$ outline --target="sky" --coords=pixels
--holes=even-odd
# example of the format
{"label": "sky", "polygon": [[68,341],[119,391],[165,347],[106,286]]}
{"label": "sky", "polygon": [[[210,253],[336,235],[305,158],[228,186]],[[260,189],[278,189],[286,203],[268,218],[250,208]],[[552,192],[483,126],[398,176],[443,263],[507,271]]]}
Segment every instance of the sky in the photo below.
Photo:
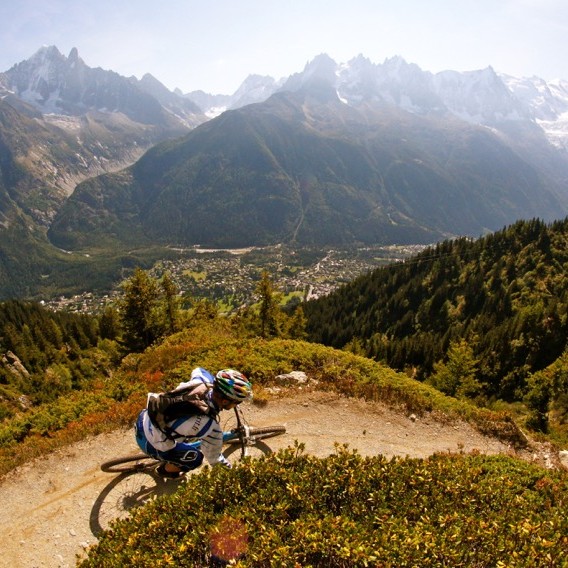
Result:
{"label": "sky", "polygon": [[140,78],[148,72],[171,90],[178,88],[185,93],[199,89],[214,94],[233,94],[249,74],[268,75],[277,79],[302,71],[307,63],[323,52],[339,63],[344,63],[361,54],[374,63],[382,63],[390,57],[399,56],[423,69],[434,73],[445,70],[470,71],[492,66],[496,71],[519,77],[538,76],[548,81],[559,78],[568,80],[568,0],[3,0],[0,6],[0,72],[30,57],[44,45],[55,45],[66,57],[74,46],[85,64]]}

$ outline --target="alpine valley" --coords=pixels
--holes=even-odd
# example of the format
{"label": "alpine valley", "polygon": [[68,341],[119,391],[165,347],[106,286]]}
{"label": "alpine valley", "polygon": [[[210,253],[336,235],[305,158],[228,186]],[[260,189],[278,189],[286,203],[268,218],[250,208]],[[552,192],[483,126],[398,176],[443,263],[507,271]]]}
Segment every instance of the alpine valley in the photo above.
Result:
{"label": "alpine valley", "polygon": [[491,67],[480,71],[428,73],[398,57],[377,65],[361,56],[341,65],[322,54],[307,64],[303,71],[281,81],[251,75],[233,96],[172,92],[151,76],[124,78],[111,71],[89,68],[74,48],[67,58],[54,47],[47,47],[0,75],[0,298],[45,296],[77,290],[108,289],[124,269],[166,257],[175,246],[239,247],[278,244],[329,246],[384,244],[426,244],[461,235],[477,237],[519,220],[538,217],[546,221],[563,218],[568,210],[568,82],[520,79],[498,74]]}

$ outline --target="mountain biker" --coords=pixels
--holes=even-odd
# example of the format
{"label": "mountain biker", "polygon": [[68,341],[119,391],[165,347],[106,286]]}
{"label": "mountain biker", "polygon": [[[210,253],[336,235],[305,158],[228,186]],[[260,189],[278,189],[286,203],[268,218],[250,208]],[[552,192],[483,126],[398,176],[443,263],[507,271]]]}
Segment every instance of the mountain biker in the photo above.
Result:
{"label": "mountain biker", "polygon": [[[218,413],[222,410],[229,410],[252,396],[252,386],[246,377],[238,371],[231,369],[220,370],[214,377],[208,370],[198,367],[193,370],[189,381],[180,383],[174,391],[198,383],[206,384],[207,388],[200,402],[204,403],[205,413],[193,413],[171,421],[167,423],[168,430],[175,433],[174,439],[158,428],[150,421],[147,409],[141,411],[135,424],[136,442],[143,452],[162,461],[156,471],[162,476],[168,478],[176,478],[202,465],[204,456],[211,465],[221,464],[230,468],[230,462],[222,455],[222,431],[218,419]],[[196,449],[188,444],[201,439],[201,449]]]}

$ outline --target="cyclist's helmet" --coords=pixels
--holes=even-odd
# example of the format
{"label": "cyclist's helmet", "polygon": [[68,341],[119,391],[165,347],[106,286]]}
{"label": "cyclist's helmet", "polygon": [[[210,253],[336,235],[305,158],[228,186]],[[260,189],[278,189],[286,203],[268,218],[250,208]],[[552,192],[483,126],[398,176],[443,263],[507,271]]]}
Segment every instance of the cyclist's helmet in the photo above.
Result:
{"label": "cyclist's helmet", "polygon": [[214,389],[225,398],[235,401],[239,403],[252,397],[252,385],[244,375],[238,371],[231,369],[225,369],[218,372],[216,375],[214,383]]}

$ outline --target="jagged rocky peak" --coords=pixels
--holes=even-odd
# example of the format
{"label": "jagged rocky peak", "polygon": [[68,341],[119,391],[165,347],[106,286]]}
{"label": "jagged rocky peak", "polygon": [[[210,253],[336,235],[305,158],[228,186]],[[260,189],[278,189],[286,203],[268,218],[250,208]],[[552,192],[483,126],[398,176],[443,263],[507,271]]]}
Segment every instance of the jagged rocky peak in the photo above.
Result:
{"label": "jagged rocky peak", "polygon": [[304,82],[313,81],[315,80],[328,83],[332,85],[335,83],[336,73],[338,66],[336,62],[331,57],[326,54],[320,54],[307,64],[303,72]]}
{"label": "jagged rocky peak", "polygon": [[483,91],[489,94],[489,92],[507,97],[511,96],[501,78],[495,72],[492,67],[488,67],[480,70],[461,72],[453,71],[443,71],[433,75],[433,84],[438,92],[446,91],[452,93],[457,93],[464,95],[475,91],[479,93]]}
{"label": "jagged rocky peak", "polygon": [[547,82],[539,77],[523,78],[516,78],[505,74],[501,74],[501,78],[507,87],[514,95],[518,99],[533,110],[533,115],[537,120],[546,121],[554,121],[561,117],[564,113],[568,112],[568,81],[558,80]]}
{"label": "jagged rocky peak", "polygon": [[431,74],[422,70],[419,66],[413,63],[409,63],[399,55],[394,57],[386,59],[382,65],[377,65],[377,83],[381,89],[386,89],[394,92],[394,90],[411,91],[415,91],[413,96],[416,96],[416,91],[419,90],[424,94],[431,92]]}
{"label": "jagged rocky peak", "polygon": [[256,74],[250,74],[245,80],[237,90],[234,94],[234,96],[239,97],[246,93],[253,91],[259,90],[268,91],[273,88],[276,82],[275,79],[269,76],[265,76]]}
{"label": "jagged rocky peak", "polygon": [[159,98],[162,96],[166,96],[174,94],[177,98],[178,95],[169,91],[166,86],[162,83],[150,73],[146,73],[139,81],[134,77],[131,78],[131,80],[134,84],[138,83],[145,91]]}
{"label": "jagged rocky peak", "polygon": [[48,46],[44,45],[36,51],[34,55],[27,60],[26,60],[15,66],[21,65],[23,63],[29,62],[31,63],[42,62],[46,60],[51,60],[58,59],[63,60],[66,58],[61,53],[55,45]]}
{"label": "jagged rocky peak", "polygon": [[375,78],[377,71],[377,66],[374,64],[367,58],[360,54],[346,63],[338,65],[336,73],[337,77],[340,83],[357,82],[364,82],[370,78]]}
{"label": "jagged rocky peak", "polygon": [[203,113],[195,104],[181,96],[168,90],[163,84],[150,74],[146,74],[140,82],[135,76],[127,78],[113,71],[90,67],[83,62],[76,47],[72,48],[67,58],[54,46],[44,46],[28,59],[14,66],[4,74],[3,84],[0,89],[11,92],[22,101],[31,105],[44,114],[72,116],[81,116],[93,110],[110,114],[121,113],[133,120],[145,124],[168,124],[176,130],[195,126],[205,120]]}
{"label": "jagged rocky peak", "polygon": [[530,114],[527,109],[511,92],[498,74],[490,66],[484,69],[466,72],[446,71],[435,74],[432,79],[433,88],[447,106],[456,115],[468,122],[490,124],[505,120],[530,120]]}
{"label": "jagged rocky peak", "polygon": [[293,75],[285,82],[281,89],[283,91],[304,91],[317,98],[322,101],[337,98],[336,85],[338,65],[333,59],[326,54],[320,54],[311,61],[307,63],[303,71]]}
{"label": "jagged rocky peak", "polygon": [[229,98],[232,109],[255,103],[262,102],[271,96],[275,90],[277,84],[274,78],[268,76],[264,76],[256,74],[250,74],[233,95]]}
{"label": "jagged rocky peak", "polygon": [[274,92],[276,83],[275,79],[269,76],[263,76],[254,74],[248,76],[231,98],[232,98],[234,106],[243,106],[247,104],[264,101]]}
{"label": "jagged rocky peak", "polygon": [[55,106],[55,95],[64,84],[69,81],[69,76],[78,73],[82,69],[86,67],[78,52],[77,48],[72,48],[67,58],[54,46],[43,46],[30,58],[15,65],[5,73],[7,83],[12,90],[25,101],[34,105],[46,107],[42,110],[53,111]]}
{"label": "jagged rocky peak", "polygon": [[336,72],[337,78],[337,89],[340,99],[347,104],[356,104],[366,100],[378,100],[380,97],[377,92],[377,65],[373,64],[370,60],[362,55],[358,55],[347,63],[339,65]]}
{"label": "jagged rocky peak", "polygon": [[78,49],[75,47],[73,47],[70,52],[68,56],[68,61],[72,64],[82,61],[79,57]]}
{"label": "jagged rocky peak", "polygon": [[320,54],[311,61],[306,64],[303,71],[290,76],[283,86],[281,90],[297,90],[313,80],[322,80],[334,84],[336,75],[337,63],[326,54]]}
{"label": "jagged rocky peak", "polygon": [[163,86],[163,84],[151,74],[149,73],[145,73],[140,80],[141,83],[144,83],[148,85],[155,86]]}
{"label": "jagged rocky peak", "polygon": [[413,67],[419,69],[419,67],[415,64],[409,64],[401,55],[396,55],[385,59],[382,66],[385,70],[397,72],[401,70],[412,66]]}
{"label": "jagged rocky peak", "polygon": [[58,72],[65,68],[73,68],[78,64],[85,65],[83,61],[79,56],[78,48],[74,47],[71,49],[68,57],[62,54],[56,46],[52,45],[50,46],[43,46],[33,55],[28,59],[21,62],[15,65],[7,72],[9,76],[13,75],[28,76],[31,74],[45,74],[48,70],[53,73]]}
{"label": "jagged rocky peak", "polygon": [[358,54],[358,55],[350,60],[347,64],[349,67],[356,68],[375,68],[376,66],[371,60],[362,54]]}
{"label": "jagged rocky peak", "polygon": [[13,66],[6,74],[8,86],[12,90],[25,101],[35,106],[49,105],[51,95],[60,83],[67,62],[67,58],[54,46],[42,46],[32,57]]}

